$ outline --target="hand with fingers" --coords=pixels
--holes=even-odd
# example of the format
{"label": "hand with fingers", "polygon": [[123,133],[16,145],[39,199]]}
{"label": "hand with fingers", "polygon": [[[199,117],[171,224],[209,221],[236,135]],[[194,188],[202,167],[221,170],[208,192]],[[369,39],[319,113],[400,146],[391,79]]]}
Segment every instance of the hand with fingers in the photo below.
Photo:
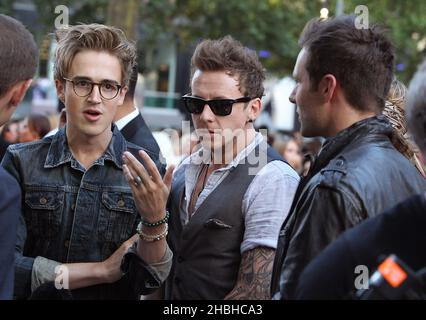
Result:
{"label": "hand with fingers", "polygon": [[145,151],[141,150],[138,152],[145,164],[145,168],[130,152],[125,152],[123,155],[123,162],[124,160],[123,171],[125,176],[132,190],[136,206],[141,217],[145,222],[152,223],[164,219],[166,212],[166,205],[170,191],[174,167],[172,166],[168,168],[163,179],[161,176],[155,164]]}
{"label": "hand with fingers", "polygon": [[102,262],[105,278],[107,283],[112,283],[117,281],[121,278],[123,274],[120,267],[124,255],[128,250],[134,243],[138,239],[138,235],[136,234],[123,243],[109,258]]}

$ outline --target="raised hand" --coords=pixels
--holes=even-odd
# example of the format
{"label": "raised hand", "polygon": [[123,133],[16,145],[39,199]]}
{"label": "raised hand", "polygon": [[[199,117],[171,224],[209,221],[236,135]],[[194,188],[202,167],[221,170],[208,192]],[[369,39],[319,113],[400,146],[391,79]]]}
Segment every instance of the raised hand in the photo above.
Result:
{"label": "raised hand", "polygon": [[138,211],[144,221],[151,222],[159,221],[164,218],[166,210],[166,204],[170,191],[174,166],[169,166],[163,179],[161,176],[154,163],[147,153],[140,149],[139,154],[143,160],[146,166],[145,168],[130,152],[125,152],[123,155],[123,160],[125,164],[123,166],[123,171],[132,191]]}

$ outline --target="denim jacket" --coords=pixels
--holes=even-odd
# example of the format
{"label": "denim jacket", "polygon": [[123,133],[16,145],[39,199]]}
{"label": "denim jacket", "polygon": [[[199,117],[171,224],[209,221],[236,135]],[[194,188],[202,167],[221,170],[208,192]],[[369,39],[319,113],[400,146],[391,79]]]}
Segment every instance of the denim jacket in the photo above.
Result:
{"label": "denim jacket", "polygon": [[[117,128],[113,125],[113,136],[105,153],[87,170],[74,158],[67,143],[65,129],[59,130],[55,136],[30,143],[13,145],[9,147],[2,163],[3,167],[16,178],[22,189],[22,213],[19,224],[15,270],[15,297],[26,298],[30,294],[31,282],[34,276],[35,258],[42,257],[62,263],[89,262],[100,262],[110,257],[121,244],[135,234],[139,217],[131,191],[122,171],[122,153],[127,150],[136,156],[141,161],[137,153],[141,148],[126,141]],[[136,298],[141,292],[135,292],[127,279],[125,277],[113,284],[103,284],[73,291],[75,298],[104,299],[117,299]],[[149,267],[137,271],[146,273],[148,283],[155,288],[158,279]],[[162,164],[156,162],[158,169]]]}

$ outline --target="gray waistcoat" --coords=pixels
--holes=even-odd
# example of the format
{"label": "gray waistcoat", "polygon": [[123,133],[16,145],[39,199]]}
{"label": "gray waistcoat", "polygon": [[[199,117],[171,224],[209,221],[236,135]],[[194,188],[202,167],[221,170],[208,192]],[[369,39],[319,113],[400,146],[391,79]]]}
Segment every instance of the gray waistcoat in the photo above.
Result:
{"label": "gray waistcoat", "polygon": [[[180,219],[182,203],[185,193],[185,174],[183,170],[175,177],[169,202],[170,220],[170,228],[168,243],[174,254],[173,267],[166,284],[165,299],[222,299],[234,288],[237,278],[241,259],[240,246],[243,240],[245,225],[242,210],[242,198],[256,174],[248,174],[252,161],[248,160],[236,166],[220,184],[208,196],[196,211],[188,223],[183,227]],[[267,153],[264,163],[260,165],[259,169],[271,161],[283,159],[268,145],[268,149],[256,147],[246,159],[259,152]]]}

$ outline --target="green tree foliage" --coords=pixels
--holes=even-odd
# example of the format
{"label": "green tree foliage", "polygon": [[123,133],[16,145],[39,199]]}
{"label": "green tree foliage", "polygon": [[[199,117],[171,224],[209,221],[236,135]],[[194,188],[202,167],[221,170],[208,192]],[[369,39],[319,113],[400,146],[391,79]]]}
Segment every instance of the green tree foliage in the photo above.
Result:
{"label": "green tree foliage", "polygon": [[[184,47],[203,38],[215,38],[230,34],[241,41],[249,47],[259,51],[263,50],[269,52],[271,56],[263,58],[263,62],[269,71],[278,74],[283,74],[291,72],[299,49],[297,40],[306,22],[314,17],[318,17],[322,5],[321,1],[308,0],[304,1],[286,0],[214,0],[143,0],[140,9],[140,13],[144,38],[141,40],[148,43],[156,39],[167,39],[171,37]],[[425,49],[418,43],[426,40],[426,2],[422,0],[344,0],[344,14],[354,14],[357,5],[367,5],[371,24],[376,22],[386,26],[390,32],[391,39],[396,48],[397,58],[396,62],[397,66],[396,73],[402,81],[407,82],[412,76],[417,66],[425,56]],[[326,1],[330,16],[335,15],[337,0]]]}
{"label": "green tree foliage", "polygon": [[[287,74],[291,72],[299,49],[297,41],[305,23],[313,17],[318,17],[323,2],[316,0],[139,0],[139,16],[137,27],[140,45],[145,47],[163,41],[177,41],[179,48],[186,48],[203,38],[215,38],[230,34],[252,49],[269,53],[261,59],[270,72],[277,74]],[[344,14],[353,13],[356,5],[367,5],[371,22],[378,22],[388,27],[397,53],[397,76],[406,83],[412,77],[416,67],[425,56],[425,50],[421,43],[426,41],[426,0],[344,0]],[[58,5],[67,5],[70,10],[70,24],[95,22],[106,23],[109,0],[32,0],[38,9],[39,22],[42,27],[37,32],[40,40],[49,32],[53,32],[55,17],[54,8]],[[12,0],[0,0],[0,12],[12,14]],[[336,0],[325,1],[331,16],[335,15]]]}
{"label": "green tree foliage", "polygon": [[143,41],[149,42],[159,38],[159,34],[165,34],[172,35],[179,44],[184,47],[200,39],[209,38],[217,38],[229,34],[254,50],[267,52],[270,56],[264,58],[263,62],[268,69],[277,73],[287,73],[291,71],[299,49],[297,43],[297,39],[306,21],[318,14],[321,6],[319,1],[260,0],[247,0],[243,1],[231,0],[218,0],[214,1],[202,0],[157,0],[155,1],[144,1],[140,14],[145,37]]}
{"label": "green tree foliage", "polygon": [[390,33],[391,39],[396,49],[396,73],[399,79],[407,84],[416,70],[417,66],[426,56],[426,2],[423,0],[376,0],[372,1],[350,0],[345,0],[345,13],[354,12],[356,5],[367,5],[370,17],[370,22],[376,22],[386,26]]}

